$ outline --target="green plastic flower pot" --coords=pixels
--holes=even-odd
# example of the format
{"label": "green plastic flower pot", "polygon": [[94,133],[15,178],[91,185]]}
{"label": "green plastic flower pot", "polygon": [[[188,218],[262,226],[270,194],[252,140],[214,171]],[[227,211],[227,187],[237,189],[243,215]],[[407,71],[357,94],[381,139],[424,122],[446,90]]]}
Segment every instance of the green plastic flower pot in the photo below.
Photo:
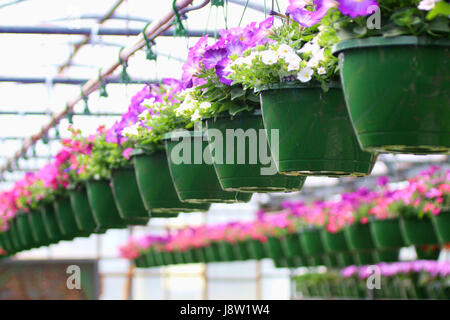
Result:
{"label": "green plastic flower pot", "polygon": [[300,234],[298,233],[292,233],[287,235],[281,239],[282,249],[284,253],[285,256],[290,258],[297,257],[304,257],[304,253],[302,251],[301,245]]}
{"label": "green plastic flower pot", "polygon": [[371,265],[377,263],[376,259],[374,256],[374,252],[369,250],[365,251],[357,251],[353,252],[354,260],[354,261],[356,265]]}
{"label": "green plastic flower pot", "polygon": [[149,267],[153,267],[157,266],[157,264],[154,257],[153,253],[150,251],[148,251],[144,253],[143,254],[146,260],[147,264]]}
{"label": "green plastic flower pot", "polygon": [[13,255],[15,252],[15,250],[12,243],[8,233],[8,231],[5,231],[0,233],[1,243],[2,243],[2,247],[7,253],[7,255]]}
{"label": "green plastic flower pot", "polygon": [[59,225],[63,235],[76,237],[79,236],[88,236],[90,233],[83,233],[79,228],[77,224],[75,219],[75,215],[71,207],[70,198],[64,197],[56,200],[54,204],[55,211]]}
{"label": "green plastic flower pot", "polygon": [[374,259],[375,259],[377,263],[383,262],[387,263],[388,262],[395,262],[399,261],[399,253],[400,249],[378,249],[374,251]]}
{"label": "green plastic flower pot", "polygon": [[174,259],[177,265],[178,264],[185,264],[186,262],[184,258],[184,256],[182,252],[183,251],[176,250],[172,253],[174,254]]}
{"label": "green plastic flower pot", "polygon": [[375,220],[371,221],[370,226],[373,242],[377,248],[396,248],[405,247],[406,245],[402,236],[400,228],[400,221],[397,217],[393,219],[379,220]]}
{"label": "green plastic flower pot", "polygon": [[151,250],[150,249],[149,254],[152,254],[155,262],[155,266],[161,267],[159,266],[164,266],[165,263],[163,259],[162,252],[157,250]]}
{"label": "green plastic flower pot", "polygon": [[220,116],[204,120],[207,126],[207,134],[215,169],[221,185],[223,189],[247,192],[256,192],[260,193],[269,192],[291,192],[301,190],[305,181],[305,177],[289,177],[278,173],[276,166],[273,162],[272,156],[267,139],[260,110],[252,112],[242,112],[233,117],[229,116]]}
{"label": "green plastic flower pot", "polygon": [[301,242],[305,255],[312,256],[317,256],[325,254],[326,252],[322,243],[321,236],[320,237],[321,230],[315,229],[306,229],[301,232],[300,236]]}
{"label": "green plastic flower pot", "polygon": [[266,251],[262,242],[258,240],[252,239],[247,242],[248,250],[251,259],[256,260],[261,260],[269,257]]}
{"label": "green plastic flower pot", "polygon": [[289,258],[281,258],[273,261],[276,268],[291,268],[289,269],[298,268],[304,266],[304,264],[302,258],[298,257],[293,257]]}
{"label": "green plastic flower pot", "polygon": [[286,258],[283,251],[282,242],[281,238],[275,237],[268,237],[266,242],[262,242],[265,249],[265,251],[268,257],[275,261],[284,258]]}
{"label": "green plastic flower pot", "polygon": [[354,265],[355,263],[354,255],[350,252],[338,252],[337,255],[338,262],[341,267],[345,267],[347,266]]}
{"label": "green plastic flower pot", "polygon": [[210,245],[209,246],[204,248],[205,255],[208,262],[217,262],[221,261],[221,259],[219,249],[215,244],[216,243],[210,243]]}
{"label": "green plastic flower pot", "polygon": [[237,260],[235,256],[233,248],[233,244],[230,243],[225,241],[221,241],[216,244],[218,244],[220,256],[222,261],[226,262],[230,262],[235,261]]}
{"label": "green plastic flower pot", "polygon": [[332,233],[324,229],[320,230],[320,235],[323,246],[326,252],[329,253],[346,252],[350,249],[349,248],[346,241],[344,231],[340,231],[335,233]]}
{"label": "green plastic flower pot", "polygon": [[433,245],[431,246],[415,246],[416,256],[417,254],[417,259],[422,260],[438,260],[438,259],[440,255],[440,248],[437,246]]}
{"label": "green plastic flower pot", "polygon": [[368,224],[355,223],[351,225],[344,228],[344,232],[347,243],[350,250],[370,250],[375,248],[370,231],[370,225]]}
{"label": "green plastic flower pot", "polygon": [[136,267],[139,268],[147,268],[148,266],[145,256],[146,255],[142,255],[138,257],[134,260],[134,262]]}
{"label": "green plastic flower pot", "polygon": [[324,256],[320,255],[322,256],[307,256],[305,259],[305,265],[312,267],[316,266],[320,266],[325,265]]}
{"label": "green plastic flower pot", "polygon": [[45,228],[44,219],[41,211],[39,210],[34,210],[29,213],[28,217],[31,230],[31,232],[34,242],[40,245],[48,245],[52,243],[53,242],[48,235]]}
{"label": "green plastic flower pot", "polygon": [[11,243],[14,249],[14,252],[19,252],[23,250],[24,250],[21,242],[19,238],[18,230],[15,223],[14,224],[14,220],[10,220],[9,223],[9,227],[10,227],[8,232],[10,240]]}
{"label": "green plastic flower pot", "polygon": [[84,185],[80,185],[69,191],[71,204],[75,217],[76,222],[80,230],[84,232],[95,233],[105,233],[107,229],[100,229],[95,220],[88,198],[86,188]]}
{"label": "green plastic flower pot", "polygon": [[148,211],[145,208],[141,198],[137,184],[135,171],[133,167],[127,167],[123,168],[112,170],[111,177],[113,195],[120,215],[125,221],[138,225],[147,225],[150,218]]}
{"label": "green plastic flower pot", "polygon": [[343,41],[336,46],[335,52],[339,57],[339,64],[343,88],[347,104],[358,139],[364,150],[393,153],[410,153],[417,154],[448,153],[450,149],[450,110],[449,106],[450,68],[450,41],[446,39],[435,40],[425,37],[401,36],[399,37],[376,37]]}
{"label": "green plastic flower pot", "polygon": [[150,212],[153,218],[157,214],[176,214],[180,212],[190,212],[207,211],[211,204],[200,204],[182,203],[179,199],[172,181],[166,155],[164,151],[158,151],[151,154],[147,154],[140,150],[134,150],[133,157],[139,191],[145,207]]}
{"label": "green plastic flower pot", "polygon": [[337,253],[328,253],[323,256],[324,265],[330,268],[335,268],[342,267],[339,260],[338,255]]}
{"label": "green plastic flower pot", "polygon": [[24,249],[25,250],[32,249],[30,248],[38,247],[39,245],[35,243],[32,234],[28,216],[28,213],[22,212],[18,212],[15,217],[15,222],[17,225],[18,232],[19,236],[19,238]]}
{"label": "green plastic flower pot", "polygon": [[409,245],[433,245],[438,244],[438,240],[434,231],[433,225],[430,218],[424,217],[421,219],[413,217],[401,217],[400,222],[401,232],[404,238],[405,242]]}
{"label": "green plastic flower pot", "polygon": [[436,235],[437,236],[440,243],[443,244],[450,243],[450,210],[446,209],[447,210],[442,210],[440,214],[435,216],[433,214],[432,219],[432,220]]}
{"label": "green plastic flower pot", "polygon": [[174,131],[163,136],[166,148],[166,153],[172,180],[179,198],[182,202],[195,203],[231,203],[246,202],[250,201],[252,194],[233,191],[224,191],[221,186],[212,162],[211,156],[206,138],[202,132],[192,131]]}
{"label": "green plastic flower pot", "polygon": [[203,248],[195,248],[193,249],[192,249],[194,253],[195,261],[198,263],[206,263],[207,261],[207,259],[205,255],[204,254]]}
{"label": "green plastic flower pot", "polygon": [[237,260],[241,261],[250,260],[250,255],[246,241],[239,241],[233,244],[233,246],[234,254]]}
{"label": "green plastic flower pot", "polygon": [[172,252],[168,251],[164,251],[160,254],[162,254],[165,265],[174,265],[176,263],[173,258]]}
{"label": "green plastic flower pot", "polygon": [[151,218],[177,218],[179,215],[179,213],[166,213],[150,212]]}
{"label": "green plastic flower pot", "polygon": [[263,87],[260,95],[265,127],[270,141],[272,130],[278,129],[279,139],[279,150],[272,150],[279,172],[291,175],[349,176],[365,176],[371,173],[377,158],[375,154],[363,151],[359,145],[346,108],[343,92],[338,83],[331,83],[327,92],[323,91],[320,86],[288,83],[283,83]]}
{"label": "green plastic flower pot", "polygon": [[195,263],[195,258],[193,253],[192,250],[188,249],[184,251],[183,250],[183,254],[185,262],[186,263],[188,264]]}
{"label": "green plastic flower pot", "polygon": [[114,200],[114,197],[108,180],[92,180],[87,182],[87,191],[89,203],[94,216],[95,222],[100,229],[122,229],[127,227],[127,222],[120,216]]}
{"label": "green plastic flower pot", "polygon": [[52,242],[55,243],[62,240],[72,240],[74,236],[67,236],[63,235],[53,204],[43,204],[40,209],[43,219],[44,225],[47,235]]}

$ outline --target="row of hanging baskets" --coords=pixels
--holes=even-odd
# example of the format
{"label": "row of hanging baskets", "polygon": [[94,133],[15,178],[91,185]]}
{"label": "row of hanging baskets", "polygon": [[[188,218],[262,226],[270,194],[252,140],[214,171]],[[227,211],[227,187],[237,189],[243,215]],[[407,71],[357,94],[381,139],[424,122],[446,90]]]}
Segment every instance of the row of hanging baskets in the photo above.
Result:
{"label": "row of hanging baskets", "polygon": [[[448,281],[449,274],[448,269],[449,265],[448,261],[439,261],[420,260],[418,261],[409,261],[357,267],[351,266],[338,271],[316,272],[310,272],[294,277],[297,294],[303,298],[342,299],[365,299],[369,298],[376,299],[442,299],[446,300],[450,299],[450,287]],[[379,288],[369,289],[367,285],[369,276],[373,274],[374,268],[378,268],[381,275]]]}
{"label": "row of hanging baskets", "polygon": [[[363,265],[384,262],[395,262],[399,260],[399,252],[402,247],[414,245],[418,259],[438,259],[440,252],[439,248],[444,246],[437,239],[432,226],[430,230],[420,225],[423,221],[406,221],[402,220],[400,230],[390,230],[382,235],[380,244],[380,229],[376,227],[377,223],[359,224],[352,225],[337,233],[331,233],[323,229],[313,229],[296,232],[280,237],[271,236],[264,239],[249,239],[242,241],[212,241],[204,246],[187,248],[183,250],[166,250],[157,245],[150,249],[141,251],[139,256],[135,260],[136,266],[140,268],[158,267],[170,265],[196,263],[211,263],[253,260],[272,259],[277,267],[284,268],[295,268],[305,266],[315,266],[324,265],[330,267],[343,267],[351,265]],[[421,233],[422,239],[411,241],[410,234]],[[427,232],[431,232],[429,241],[423,238]],[[390,225],[399,221],[388,221]],[[412,228],[409,223],[417,224]],[[446,213],[446,220],[450,214]],[[449,243],[448,239],[445,243]]]}

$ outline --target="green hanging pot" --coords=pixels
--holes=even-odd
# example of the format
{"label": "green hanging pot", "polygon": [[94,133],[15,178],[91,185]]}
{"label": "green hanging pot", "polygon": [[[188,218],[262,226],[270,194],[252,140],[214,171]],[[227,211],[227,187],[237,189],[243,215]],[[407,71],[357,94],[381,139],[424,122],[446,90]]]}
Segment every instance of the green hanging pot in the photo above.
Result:
{"label": "green hanging pot", "polygon": [[196,257],[194,255],[193,251],[190,249],[186,249],[186,250],[181,252],[183,252],[184,259],[187,264],[195,263]]}
{"label": "green hanging pot", "polygon": [[326,266],[330,268],[337,268],[342,267],[339,260],[338,255],[337,253],[328,253],[323,256],[323,261],[325,265]]}
{"label": "green hanging pot", "polygon": [[88,198],[86,188],[84,185],[78,185],[69,191],[71,204],[75,217],[76,222],[80,230],[84,232],[93,233],[105,233],[107,229],[100,229],[95,220]]}
{"label": "green hanging pot", "polygon": [[183,251],[177,250],[173,252],[174,258],[174,262],[175,260],[176,264],[186,264],[186,262],[184,258],[184,256],[182,252]]}
{"label": "green hanging pot", "polygon": [[164,151],[158,151],[147,155],[143,150],[134,150],[132,154],[134,163],[139,191],[146,209],[151,212],[152,218],[157,214],[177,214],[180,212],[190,212],[207,211],[211,204],[200,204],[182,203],[179,199],[172,181],[170,174],[167,158]]}
{"label": "green hanging pot", "polygon": [[7,255],[8,256],[13,255],[15,252],[15,250],[12,243],[11,244],[11,240],[9,236],[9,231],[5,231],[0,233],[1,245],[2,248],[6,251]]}
{"label": "green hanging pot", "polygon": [[24,250],[27,250],[39,246],[34,240],[32,234],[31,228],[28,216],[30,214],[23,212],[20,211],[16,214],[15,218],[15,222],[17,226],[20,241]]}
{"label": "green hanging pot", "polygon": [[182,202],[195,203],[228,203],[249,202],[252,196],[252,193],[242,193],[234,191],[229,192],[222,189],[212,162],[211,156],[206,138],[202,132],[188,131],[175,131],[162,136],[165,142],[167,158],[172,179],[179,198]]}
{"label": "green hanging pot", "polygon": [[305,229],[301,232],[300,236],[301,242],[305,255],[312,256],[320,256],[325,254],[326,252],[322,242],[320,232],[321,234],[321,230],[317,229]]}
{"label": "green hanging pot", "polygon": [[352,252],[348,251],[349,252],[338,252],[337,255],[338,262],[341,267],[345,267],[347,266],[354,265],[355,263],[355,261],[354,256]]}
{"label": "green hanging pot", "polygon": [[75,219],[75,215],[71,207],[70,198],[66,197],[61,197],[55,201],[54,205],[55,211],[59,225],[63,235],[68,236],[76,237],[81,236],[89,236],[89,233],[83,233],[79,228],[77,224]]}
{"label": "green hanging pot", "polygon": [[196,263],[206,263],[207,261],[207,259],[204,254],[203,248],[192,248]]}
{"label": "green hanging pot", "polygon": [[417,254],[417,259],[422,260],[438,260],[438,259],[440,255],[440,250],[439,246],[435,245],[424,245],[420,246],[415,246],[416,256]]}
{"label": "green hanging pot", "polygon": [[355,251],[353,252],[354,260],[355,264],[360,266],[363,265],[371,265],[377,263],[376,259],[372,250],[363,250],[361,251]]}
{"label": "green hanging pot", "polygon": [[87,191],[89,203],[94,216],[95,221],[98,227],[102,229],[122,229],[127,227],[127,222],[120,216],[115,203],[109,180],[91,180],[87,182]]}
{"label": "green hanging pot", "polygon": [[305,181],[305,177],[291,177],[285,176],[279,173],[273,160],[263,123],[260,109],[253,112],[242,112],[233,117],[226,115],[213,118],[205,119],[207,130],[207,135],[215,169],[221,185],[223,189],[247,192],[256,192],[260,193],[269,192],[292,192],[301,190]]}
{"label": "green hanging pot", "polygon": [[325,265],[324,256],[325,255],[319,255],[317,256],[307,256],[305,259],[305,265],[310,267],[321,266]]}
{"label": "green hanging pot", "polygon": [[9,234],[10,240],[15,252],[19,252],[23,250],[24,250],[23,246],[19,237],[19,234],[16,223],[14,218],[9,221]]}
{"label": "green hanging pot", "polygon": [[432,220],[436,235],[437,236],[440,243],[443,244],[450,243],[450,211],[447,207],[446,209],[441,211],[441,213],[435,216],[435,215],[432,216]]}
{"label": "green hanging pot", "polygon": [[221,256],[221,261],[225,262],[229,262],[236,261],[237,259],[235,256],[233,248],[233,244],[230,243],[226,241],[219,241],[221,242],[217,242],[219,250],[220,258]]}
{"label": "green hanging pot", "polygon": [[376,37],[343,41],[335,47],[335,54],[339,56],[339,65],[344,93],[354,128],[363,149],[376,152],[425,154],[440,153],[448,153],[450,149],[450,110],[449,106],[450,98],[448,89],[450,85],[450,40],[446,39],[435,40],[427,37],[401,36],[397,37]]}
{"label": "green hanging pot", "polygon": [[401,233],[400,226],[400,219],[396,218],[392,218],[394,219],[376,220],[371,221],[370,226],[373,242],[377,248],[396,248],[405,247],[406,245]]}
{"label": "green hanging pot", "polygon": [[282,83],[262,88],[260,97],[261,101],[264,123],[270,143],[272,130],[278,130],[279,138],[279,150],[272,148],[272,153],[280,173],[291,175],[349,176],[365,176],[371,173],[377,158],[375,154],[363,151],[359,145],[352,126],[345,103],[343,92],[338,83],[330,83],[328,92],[324,92],[320,86],[288,83]]}
{"label": "green hanging pot", "polygon": [[320,235],[323,246],[326,252],[329,253],[345,252],[349,251],[349,248],[347,243],[345,237],[344,231],[340,231],[335,233],[332,233],[324,229],[320,230]]}
{"label": "green hanging pot", "polygon": [[151,216],[151,218],[177,218],[179,215],[179,213],[167,213],[149,212],[149,213]]}
{"label": "green hanging pot", "polygon": [[261,260],[269,257],[262,242],[259,240],[251,239],[247,241],[247,243],[248,251],[251,259],[256,260]]}
{"label": "green hanging pot", "polygon": [[43,218],[44,225],[47,235],[52,242],[55,243],[62,240],[71,240],[74,238],[63,236],[61,229],[60,230],[58,219],[53,205],[49,203],[41,206],[40,210]]}
{"label": "green hanging pot", "polygon": [[250,254],[247,245],[245,241],[238,241],[232,245],[234,253],[235,259],[241,261],[250,260]]}
{"label": "green hanging pot", "polygon": [[344,232],[348,247],[352,250],[371,250],[375,248],[371,235],[370,230],[370,224],[355,223],[344,228]]}
{"label": "green hanging pot", "polygon": [[399,261],[399,253],[400,249],[399,248],[395,249],[390,248],[392,249],[378,249],[374,251],[374,259],[375,259],[377,263],[384,262],[386,263],[391,262],[395,262]]}
{"label": "green hanging pot", "polygon": [[304,252],[302,252],[300,236],[300,234],[296,232],[288,234],[281,239],[282,249],[284,253],[285,256],[290,258],[297,257],[304,257]]}
{"label": "green hanging pot", "polygon": [[402,217],[400,220],[400,224],[401,232],[405,241],[407,245],[434,245],[438,244],[438,240],[434,231],[433,225],[430,218],[426,217],[420,219],[416,217]]}
{"label": "green hanging pot", "polygon": [[139,268],[147,268],[148,266],[148,264],[146,260],[145,255],[141,255],[135,259],[134,262],[136,267]]}
{"label": "green hanging pot", "polygon": [[161,267],[159,266],[164,266],[164,262],[161,251],[155,250],[153,249],[149,251],[149,254],[152,254],[155,262],[155,266]]}
{"label": "green hanging pot", "polygon": [[176,264],[176,263],[172,254],[172,252],[168,251],[164,251],[160,254],[162,254],[165,265],[172,265]]}
{"label": "green hanging pot", "polygon": [[136,180],[136,175],[133,167],[126,167],[118,169],[113,169],[111,175],[112,189],[114,197],[120,216],[128,222],[133,222],[130,224],[143,225],[147,225],[150,218],[148,211],[145,208],[141,198]]}
{"label": "green hanging pot", "polygon": [[54,243],[53,242],[48,235],[46,230],[45,227],[44,219],[41,211],[39,210],[32,210],[28,215],[29,222],[33,239],[35,243],[40,245],[42,246],[46,246],[52,243]]}
{"label": "green hanging pot", "polygon": [[282,245],[282,241],[281,238],[277,237],[267,237],[267,241],[262,243],[265,249],[266,255],[270,258],[275,261],[282,259],[287,258],[284,254]]}
{"label": "green hanging pot", "polygon": [[146,262],[149,267],[153,267],[157,266],[154,256],[151,250],[147,250],[149,251],[143,253],[144,256],[146,260]]}
{"label": "green hanging pot", "polygon": [[204,248],[205,255],[209,263],[210,262],[221,262],[220,251],[216,243],[212,242],[208,246]]}

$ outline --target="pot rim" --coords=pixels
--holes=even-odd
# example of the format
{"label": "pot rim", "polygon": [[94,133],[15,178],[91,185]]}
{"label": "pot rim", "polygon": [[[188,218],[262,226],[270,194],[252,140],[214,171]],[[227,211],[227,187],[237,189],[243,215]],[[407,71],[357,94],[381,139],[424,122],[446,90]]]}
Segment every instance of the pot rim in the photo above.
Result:
{"label": "pot rim", "polygon": [[450,46],[450,40],[442,38],[443,39],[435,39],[428,37],[424,36],[420,37],[413,36],[409,36],[385,37],[380,36],[376,37],[370,37],[362,39],[353,39],[345,40],[341,41],[333,46],[332,51],[332,55],[338,56],[341,52],[352,49],[367,48],[375,47],[408,46],[441,46],[446,47]]}
{"label": "pot rim", "polygon": [[[274,90],[281,89],[304,89],[321,88],[321,84],[317,82],[303,83],[295,81],[296,82],[284,82],[274,83],[263,85],[256,87],[255,86],[255,91],[261,92],[264,91]],[[330,89],[342,89],[342,85],[341,85],[340,81],[328,81],[327,84]]]}
{"label": "pot rim", "polygon": [[222,118],[226,118],[231,119],[242,117],[242,118],[246,117],[257,116],[261,116],[262,114],[261,108],[256,108],[251,111],[243,111],[238,113],[234,115],[232,115],[227,112],[226,111],[211,117],[203,118],[200,120],[205,121],[214,120]]}
{"label": "pot rim", "polygon": [[164,141],[170,141],[173,139],[177,139],[187,137],[202,138],[205,136],[206,130],[200,131],[187,130],[183,130],[177,129],[179,130],[174,130],[170,132],[163,134],[161,140]]}

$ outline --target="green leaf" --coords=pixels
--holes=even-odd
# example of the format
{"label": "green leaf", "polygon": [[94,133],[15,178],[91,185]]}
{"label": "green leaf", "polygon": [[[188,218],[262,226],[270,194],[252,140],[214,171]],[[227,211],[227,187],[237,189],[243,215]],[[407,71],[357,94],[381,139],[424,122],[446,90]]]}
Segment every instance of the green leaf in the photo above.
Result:
{"label": "green leaf", "polygon": [[234,99],[239,98],[245,96],[246,92],[242,87],[236,86],[231,89],[231,100],[236,100]]}
{"label": "green leaf", "polygon": [[436,3],[434,8],[427,14],[426,19],[428,20],[432,20],[438,16],[440,15],[448,17],[450,14],[450,5],[448,2],[442,1],[440,1]]}

